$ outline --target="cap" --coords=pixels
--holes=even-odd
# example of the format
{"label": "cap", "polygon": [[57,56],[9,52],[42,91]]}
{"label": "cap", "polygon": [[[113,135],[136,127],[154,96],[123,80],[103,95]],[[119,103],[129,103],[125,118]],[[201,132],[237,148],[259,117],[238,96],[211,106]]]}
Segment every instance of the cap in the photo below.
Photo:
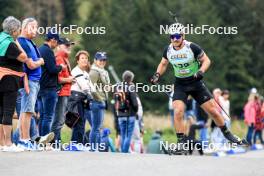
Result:
{"label": "cap", "polygon": [[59,44],[69,45],[73,45],[76,43],[72,41],[68,38],[60,38]]}
{"label": "cap", "polygon": [[95,57],[96,60],[107,60],[107,57],[106,52],[96,52]]}
{"label": "cap", "polygon": [[250,93],[255,93],[256,94],[258,92],[256,88],[254,86],[252,89],[251,87]]}
{"label": "cap", "polygon": [[50,29],[46,35],[46,39],[54,39],[58,41],[59,42],[60,42],[60,38],[58,33],[57,30],[56,30],[52,28],[51,31]]}

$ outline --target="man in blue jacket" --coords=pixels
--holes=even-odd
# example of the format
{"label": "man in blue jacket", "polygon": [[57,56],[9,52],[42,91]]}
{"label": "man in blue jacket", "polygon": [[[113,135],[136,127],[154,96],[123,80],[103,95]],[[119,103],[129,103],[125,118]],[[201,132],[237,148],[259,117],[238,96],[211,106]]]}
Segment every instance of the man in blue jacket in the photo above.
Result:
{"label": "man in blue jacket", "polygon": [[39,94],[41,102],[40,105],[40,111],[39,132],[41,136],[43,136],[47,134],[51,131],[51,124],[54,117],[56,105],[58,97],[57,93],[58,81],[58,75],[61,70],[66,68],[66,66],[64,65],[56,65],[56,61],[55,56],[53,50],[57,47],[58,43],[60,40],[58,33],[55,32],[55,31],[49,30],[46,36],[45,42],[39,49],[40,53],[43,58],[45,62],[45,63],[42,67],[42,73],[40,81],[40,90]]}

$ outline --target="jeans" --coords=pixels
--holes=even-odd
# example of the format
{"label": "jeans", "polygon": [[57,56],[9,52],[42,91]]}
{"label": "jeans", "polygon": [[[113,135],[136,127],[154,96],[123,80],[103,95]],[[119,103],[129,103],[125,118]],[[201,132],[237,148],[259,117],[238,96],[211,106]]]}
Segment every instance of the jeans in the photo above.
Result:
{"label": "jeans", "polygon": [[58,101],[56,105],[55,114],[54,118],[52,122],[51,131],[55,133],[54,141],[60,141],[61,139],[61,130],[64,124],[65,120],[65,115],[69,96],[59,96],[58,99]]}
{"label": "jeans", "polygon": [[203,127],[205,128],[200,129],[200,141],[205,142],[203,143],[208,144],[209,140],[208,142],[208,132],[207,127]]}
{"label": "jeans", "polygon": [[126,153],[130,152],[129,151],[130,144],[131,142],[131,138],[134,130],[135,120],[136,119],[135,116],[131,116],[129,117],[119,117],[118,122],[119,120],[119,124],[121,135],[121,152]]}
{"label": "jeans", "polygon": [[51,125],[52,121],[54,118],[56,105],[58,98],[58,96],[56,90],[43,90],[40,94],[41,101],[40,104],[40,113],[39,130],[40,136],[43,136],[51,132]]}
{"label": "jeans", "polygon": [[92,111],[87,109],[84,110],[84,116],[86,120],[87,118],[87,122],[88,121],[90,126],[92,126]]}
{"label": "jeans", "polygon": [[195,111],[193,110],[189,110],[184,113],[184,118],[185,120],[189,120],[190,118],[194,118],[195,116]]}
{"label": "jeans", "polygon": [[93,101],[91,104],[91,109],[92,113],[91,124],[90,141],[92,149],[93,150],[99,150],[95,147],[98,146],[100,143],[100,137],[101,139],[100,133],[100,129],[102,125],[104,116],[105,104],[104,102]]}
{"label": "jeans", "polygon": [[78,112],[80,116],[80,118],[73,128],[72,133],[71,141],[74,143],[83,143],[84,141],[85,125],[84,111],[83,102],[79,102],[78,105]]}
{"label": "jeans", "polygon": [[252,140],[254,129],[253,122],[252,124],[248,126],[248,130],[246,138],[249,144],[252,145]]}
{"label": "jeans", "polygon": [[[34,117],[31,117],[30,128],[30,138],[34,140],[36,138],[39,136],[37,126],[36,121]],[[21,101],[22,91],[24,90],[20,89],[18,90],[18,94],[16,102],[16,110],[18,118],[20,117],[21,107]],[[13,134],[13,141],[16,145],[20,139],[19,124],[18,125]],[[35,110],[39,108],[37,108],[37,103],[36,102]],[[18,123],[20,123],[19,121]]]}
{"label": "jeans", "polygon": [[264,142],[262,136],[262,130],[255,130],[254,136],[253,139],[254,144],[256,144],[257,140],[258,137],[259,139],[261,144],[264,144]]}

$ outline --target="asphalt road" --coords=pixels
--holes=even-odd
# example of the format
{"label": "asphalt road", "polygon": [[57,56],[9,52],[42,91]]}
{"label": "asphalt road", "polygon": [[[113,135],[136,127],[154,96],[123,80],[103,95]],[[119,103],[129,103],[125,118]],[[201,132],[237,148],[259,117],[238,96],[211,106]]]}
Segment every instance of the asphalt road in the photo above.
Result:
{"label": "asphalt road", "polygon": [[173,176],[177,175],[182,176],[242,176],[264,176],[264,150],[259,151],[254,151],[243,154],[222,157],[204,156],[170,156],[164,155],[142,154],[99,153],[81,152],[36,152],[8,153],[0,152],[0,176],[65,176],[87,176],[91,175],[96,176],[154,176],[164,176],[168,175]]}

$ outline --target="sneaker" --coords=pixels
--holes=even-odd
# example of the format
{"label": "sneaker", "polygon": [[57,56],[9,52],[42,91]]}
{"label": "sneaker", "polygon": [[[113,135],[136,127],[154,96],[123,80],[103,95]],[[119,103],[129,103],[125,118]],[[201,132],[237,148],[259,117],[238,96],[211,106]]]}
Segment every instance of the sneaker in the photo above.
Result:
{"label": "sneaker", "polygon": [[183,139],[179,139],[176,144],[177,144],[176,147],[172,148],[168,148],[170,149],[167,151],[169,155],[187,155],[189,153],[189,149],[188,146],[190,146],[191,141],[189,141],[185,135],[181,138]]}
{"label": "sneaker", "polygon": [[14,144],[10,145],[12,146],[4,146],[2,150],[4,152],[23,152],[24,150],[23,149],[18,147]]}
{"label": "sneaker", "polygon": [[170,148],[170,147],[166,149],[165,147],[162,147],[162,150],[164,154],[173,155],[187,155],[189,151],[185,149],[184,149],[183,145],[187,143],[187,141],[183,142],[179,142],[175,145],[177,146],[173,148]]}
{"label": "sneaker", "polygon": [[0,144],[0,151],[2,151],[4,147],[5,146],[1,146]]}
{"label": "sneaker", "polygon": [[40,144],[44,145],[51,142],[54,138],[55,136],[54,132],[50,132],[52,133],[48,133],[47,135],[43,136],[41,136],[38,142]]}
{"label": "sneaker", "polygon": [[37,146],[30,141],[19,141],[17,145],[17,147],[18,147],[26,151],[37,151],[38,150]]}

